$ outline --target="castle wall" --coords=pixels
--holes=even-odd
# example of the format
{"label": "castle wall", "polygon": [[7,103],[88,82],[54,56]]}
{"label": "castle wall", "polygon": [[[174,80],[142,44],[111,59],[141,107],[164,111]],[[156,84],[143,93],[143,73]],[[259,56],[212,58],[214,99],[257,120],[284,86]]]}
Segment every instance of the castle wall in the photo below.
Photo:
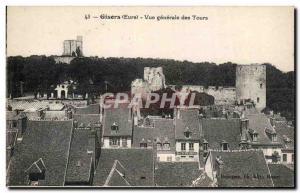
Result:
{"label": "castle wall", "polygon": [[182,87],[182,91],[185,92],[189,90],[192,91],[196,91],[201,93],[205,93],[210,95],[214,97],[215,99],[215,103],[216,105],[227,104],[234,104],[236,100],[236,89],[233,87],[220,87],[222,86],[217,87],[213,86],[209,86],[208,88],[203,87],[205,86],[189,85],[183,85]]}
{"label": "castle wall", "polygon": [[266,66],[264,65],[253,64],[251,65],[238,65],[236,71],[236,88],[237,100],[240,104],[241,103],[246,100],[249,99],[254,102],[255,105],[258,110],[261,110],[266,107]]}
{"label": "castle wall", "polygon": [[71,62],[75,57],[69,56],[54,56],[54,60],[57,64],[61,63],[70,64]]}

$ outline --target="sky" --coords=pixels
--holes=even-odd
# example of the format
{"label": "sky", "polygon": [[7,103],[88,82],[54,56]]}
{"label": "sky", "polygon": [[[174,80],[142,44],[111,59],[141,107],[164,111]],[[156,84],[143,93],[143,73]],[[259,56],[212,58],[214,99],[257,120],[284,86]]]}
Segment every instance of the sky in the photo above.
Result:
{"label": "sky", "polygon": [[[24,56],[37,55],[61,55],[63,51],[63,41],[67,39],[76,39],[77,34],[83,36],[83,54],[87,56],[110,57],[122,57],[165,58],[179,60],[186,60],[194,62],[212,62],[220,64],[228,61],[240,64],[263,63],[270,63],[283,71],[294,71],[294,7],[7,7],[7,56],[20,55]],[[144,15],[151,15],[156,17],[162,15],[190,16],[195,15],[208,18],[208,20],[165,20],[161,21],[145,19]],[[118,19],[102,19],[96,18],[84,19],[88,13],[91,17],[103,14],[110,15],[138,15],[138,20]]]}

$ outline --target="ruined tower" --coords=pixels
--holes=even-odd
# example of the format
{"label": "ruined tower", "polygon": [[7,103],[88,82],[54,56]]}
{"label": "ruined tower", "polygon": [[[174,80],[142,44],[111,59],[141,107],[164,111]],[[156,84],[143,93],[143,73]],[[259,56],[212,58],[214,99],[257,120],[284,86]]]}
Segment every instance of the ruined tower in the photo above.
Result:
{"label": "ruined tower", "polygon": [[255,105],[258,110],[263,110],[266,106],[266,66],[264,65],[256,64],[252,64],[250,65],[238,65],[236,69],[236,95],[238,103],[241,104],[248,100],[252,101]]}
{"label": "ruined tower", "polygon": [[82,40],[82,36],[77,36],[77,39],[75,40],[64,40],[63,45],[63,55],[66,56],[75,56],[79,57],[83,55],[82,52],[82,46],[83,42]]}
{"label": "ruined tower", "polygon": [[161,67],[156,67],[158,68],[152,67],[154,68],[149,67],[145,67],[144,70],[144,79],[149,85],[151,91],[154,91],[159,90],[166,87],[165,82],[165,77],[163,73],[163,68]]}

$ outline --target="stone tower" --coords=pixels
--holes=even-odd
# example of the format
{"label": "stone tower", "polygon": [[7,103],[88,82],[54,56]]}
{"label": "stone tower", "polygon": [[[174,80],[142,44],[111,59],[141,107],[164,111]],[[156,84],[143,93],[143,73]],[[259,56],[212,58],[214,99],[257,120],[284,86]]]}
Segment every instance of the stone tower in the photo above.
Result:
{"label": "stone tower", "polygon": [[241,104],[245,102],[246,100],[250,100],[255,103],[255,107],[259,110],[263,110],[266,106],[266,66],[264,65],[256,64],[252,64],[250,65],[238,65],[236,68],[236,95],[238,103]]}
{"label": "stone tower", "polygon": [[75,40],[64,40],[63,45],[63,55],[66,56],[75,56],[79,57],[83,55],[82,52],[82,46],[83,42],[82,40],[82,36],[77,36],[77,39]]}
{"label": "stone tower", "polygon": [[165,82],[165,77],[163,73],[163,68],[161,67],[156,67],[158,68],[152,67],[154,68],[149,67],[145,67],[144,70],[144,81],[146,81],[149,85],[150,90],[153,91],[159,90],[164,88],[166,87]]}

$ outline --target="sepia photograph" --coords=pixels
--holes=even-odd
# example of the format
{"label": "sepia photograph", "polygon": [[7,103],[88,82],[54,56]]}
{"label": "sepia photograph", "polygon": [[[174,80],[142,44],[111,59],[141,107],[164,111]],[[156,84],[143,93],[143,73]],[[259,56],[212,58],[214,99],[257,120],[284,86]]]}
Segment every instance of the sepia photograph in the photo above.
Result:
{"label": "sepia photograph", "polygon": [[129,189],[138,188],[157,189],[170,188],[174,189],[190,188],[194,189],[257,188],[275,189],[280,188],[296,189],[296,89],[295,28],[296,8],[291,6],[99,6],[6,6],[6,89],[5,93],[6,135],[6,185],[9,189],[46,188],[86,188],[99,189],[118,188]]}

